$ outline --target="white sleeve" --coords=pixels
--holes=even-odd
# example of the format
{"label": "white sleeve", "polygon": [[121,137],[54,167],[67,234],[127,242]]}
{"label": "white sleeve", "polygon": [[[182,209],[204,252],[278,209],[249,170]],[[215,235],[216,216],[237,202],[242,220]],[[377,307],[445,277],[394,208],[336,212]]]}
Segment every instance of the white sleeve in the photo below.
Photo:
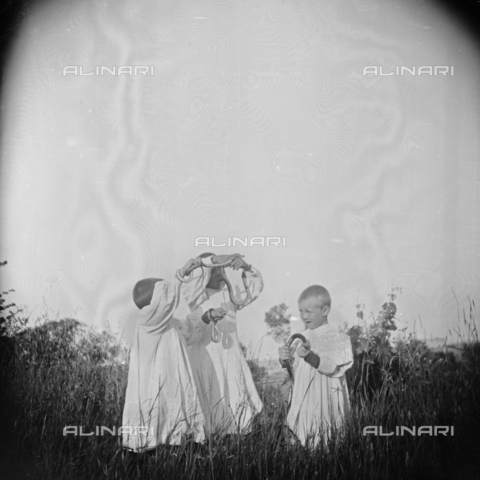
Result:
{"label": "white sleeve", "polygon": [[353,365],[353,353],[350,338],[346,334],[340,333],[336,335],[334,344],[335,348],[322,354],[318,354],[320,358],[320,364],[317,370],[321,373],[333,377],[340,377],[344,375],[346,371]]}
{"label": "white sleeve", "polygon": [[138,326],[143,328],[152,333],[160,333],[167,327],[168,323],[177,307],[179,298],[177,286],[167,281],[158,281],[155,285],[152,297],[150,304],[142,309],[138,320]]}
{"label": "white sleeve", "polygon": [[200,305],[204,302],[207,297],[206,287],[210,279],[211,269],[202,267],[201,269],[196,271],[197,274],[188,282],[183,282],[181,286],[181,294],[185,299],[191,311],[195,310]]}
{"label": "white sleeve", "polygon": [[191,345],[198,342],[204,334],[206,330],[208,325],[202,319],[202,314],[200,310],[187,315],[185,323],[188,327],[188,336],[184,335],[187,345]]}
{"label": "white sleeve", "polygon": [[256,300],[262,291],[264,286],[263,278],[260,272],[256,268],[251,267],[252,272],[244,272],[246,276],[246,282],[248,289],[247,298],[247,302],[243,305],[237,308],[239,311]]}

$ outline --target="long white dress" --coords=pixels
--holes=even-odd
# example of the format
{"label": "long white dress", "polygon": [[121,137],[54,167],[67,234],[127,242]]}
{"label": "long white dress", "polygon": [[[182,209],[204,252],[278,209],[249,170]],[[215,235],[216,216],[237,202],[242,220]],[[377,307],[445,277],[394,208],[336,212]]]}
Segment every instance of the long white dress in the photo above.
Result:
{"label": "long white dress", "polygon": [[159,444],[180,444],[188,436],[199,443],[204,440],[204,419],[187,351],[187,343],[195,341],[200,337],[207,325],[193,314],[183,323],[173,317],[179,298],[179,284],[166,281],[158,281],[155,286],[151,303],[140,310],[130,354],[130,361],[123,417],[123,431],[122,435],[124,447],[137,451],[155,448]]}
{"label": "long white dress", "polygon": [[307,442],[307,437],[311,437],[312,446],[316,446],[323,436],[324,440],[328,439],[331,433],[331,429],[340,427],[345,416],[350,411],[349,396],[345,373],[353,364],[353,356],[350,338],[345,334],[337,331],[327,323],[313,330],[308,329],[302,332],[311,345],[311,350],[320,357],[320,364],[317,370],[307,363],[295,353],[293,366],[294,380],[290,409],[287,417],[287,424],[304,446]]}
{"label": "long white dress", "polygon": [[183,284],[181,290],[192,312],[202,314],[211,308],[224,308],[227,312],[227,316],[216,324],[221,335],[221,341],[217,343],[212,342],[210,328],[207,328],[198,342],[188,347],[190,359],[206,422],[206,431],[210,433],[248,433],[253,416],[262,410],[263,405],[253,381],[252,375],[241,349],[237,336],[236,311],[253,302],[263,290],[263,280],[260,272],[252,268],[252,272],[246,272],[248,291],[248,301],[243,307],[237,307],[231,302],[226,286],[220,290],[206,288],[210,275],[210,269],[205,269],[189,283]]}

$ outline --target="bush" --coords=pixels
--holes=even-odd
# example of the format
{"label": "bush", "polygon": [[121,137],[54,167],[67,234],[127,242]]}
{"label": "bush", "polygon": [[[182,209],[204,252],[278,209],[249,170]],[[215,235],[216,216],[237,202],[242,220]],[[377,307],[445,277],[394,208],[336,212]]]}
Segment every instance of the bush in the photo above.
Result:
{"label": "bush", "polygon": [[[271,383],[257,360],[248,359],[265,409],[255,418],[250,435],[215,436],[202,446],[188,442],[179,447],[160,446],[151,454],[132,455],[122,451],[119,436],[63,436],[65,425],[82,426],[85,432],[92,432],[98,424],[110,427],[121,425],[127,376],[127,367],[112,361],[118,352],[107,334],[87,331],[83,325],[72,319],[49,322],[17,335],[15,344],[16,368],[8,389],[0,390],[6,402],[0,411],[3,423],[4,444],[10,447],[11,458],[28,467],[29,478],[74,480],[100,478],[115,479],[170,478],[190,480],[229,478],[246,480],[252,478],[296,479],[301,478],[347,479],[468,478],[455,470],[457,464],[478,472],[480,440],[475,426],[480,423],[478,404],[480,400],[480,344],[467,343],[456,354],[431,351],[425,344],[411,337],[393,345],[389,333],[393,331],[396,312],[390,304],[396,302],[390,298],[374,321],[375,327],[354,326],[350,329],[355,358],[353,381],[357,388],[351,388],[352,409],[341,435],[333,436],[329,444],[311,451],[291,442],[285,423],[286,410],[279,385]],[[398,426],[451,425],[455,427],[455,435],[451,437],[404,436],[390,437],[363,436],[362,429],[368,425],[382,426],[386,432]]]}
{"label": "bush", "polygon": [[350,388],[355,391],[359,390],[365,395],[370,395],[382,386],[387,372],[390,372],[390,367],[395,354],[393,345],[391,341],[391,332],[397,330],[396,319],[397,307],[395,302],[397,297],[396,293],[399,289],[393,289],[389,296],[389,301],[383,304],[380,311],[370,324],[367,323],[365,316],[365,305],[357,304],[357,318],[360,323],[348,329],[347,333],[351,338],[354,357],[354,366],[346,372]]}
{"label": "bush", "polygon": [[112,361],[122,353],[122,349],[110,332],[98,332],[92,328],[88,329],[86,325],[74,319],[67,318],[57,321],[49,321],[33,328],[27,328],[17,335],[17,340],[19,353],[27,364],[47,367],[64,362],[68,363],[83,362],[94,364],[101,364]]}
{"label": "bush", "polygon": [[[0,337],[12,337],[17,333],[23,329],[27,322],[28,319],[22,318],[18,315],[23,311],[13,303],[7,303],[5,296],[15,291],[12,289],[0,292]],[[0,267],[7,265],[7,261],[0,262]]]}

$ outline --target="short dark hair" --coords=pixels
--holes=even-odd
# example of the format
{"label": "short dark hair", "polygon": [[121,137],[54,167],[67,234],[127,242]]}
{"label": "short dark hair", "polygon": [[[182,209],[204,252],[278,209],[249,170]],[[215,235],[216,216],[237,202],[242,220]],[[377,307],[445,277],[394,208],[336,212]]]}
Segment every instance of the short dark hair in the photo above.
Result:
{"label": "short dark hair", "polygon": [[316,298],[320,298],[323,300],[323,304],[331,307],[331,297],[328,291],[325,287],[318,285],[313,285],[306,288],[300,295],[298,300],[299,302],[308,298],[312,297]]}
{"label": "short dark hair", "polygon": [[136,306],[140,309],[150,304],[152,299],[156,283],[164,280],[159,278],[147,278],[141,280],[137,282],[133,290],[133,299]]}

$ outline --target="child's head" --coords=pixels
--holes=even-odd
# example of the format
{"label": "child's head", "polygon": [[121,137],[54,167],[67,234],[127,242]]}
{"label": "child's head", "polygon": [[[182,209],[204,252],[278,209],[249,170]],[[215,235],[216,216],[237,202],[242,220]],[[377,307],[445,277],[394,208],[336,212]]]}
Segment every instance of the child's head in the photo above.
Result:
{"label": "child's head", "polygon": [[137,307],[140,309],[150,304],[152,299],[154,289],[156,283],[163,280],[159,278],[147,278],[137,282],[133,290],[133,299]]}
{"label": "child's head", "polygon": [[215,267],[211,269],[211,271],[210,278],[208,283],[207,283],[206,287],[209,288],[216,290],[221,290],[225,284],[221,268]]}
{"label": "child's head", "polygon": [[[221,290],[225,283],[221,269],[222,268],[216,267],[211,268],[209,281],[205,287],[210,288],[216,290]],[[201,258],[209,257],[215,254],[207,252],[198,256]]]}
{"label": "child's head", "polygon": [[317,285],[312,285],[305,289],[301,294],[298,300],[298,304],[301,318],[304,322],[307,329],[315,329],[327,322],[331,306],[331,298],[329,293],[323,286]]}

